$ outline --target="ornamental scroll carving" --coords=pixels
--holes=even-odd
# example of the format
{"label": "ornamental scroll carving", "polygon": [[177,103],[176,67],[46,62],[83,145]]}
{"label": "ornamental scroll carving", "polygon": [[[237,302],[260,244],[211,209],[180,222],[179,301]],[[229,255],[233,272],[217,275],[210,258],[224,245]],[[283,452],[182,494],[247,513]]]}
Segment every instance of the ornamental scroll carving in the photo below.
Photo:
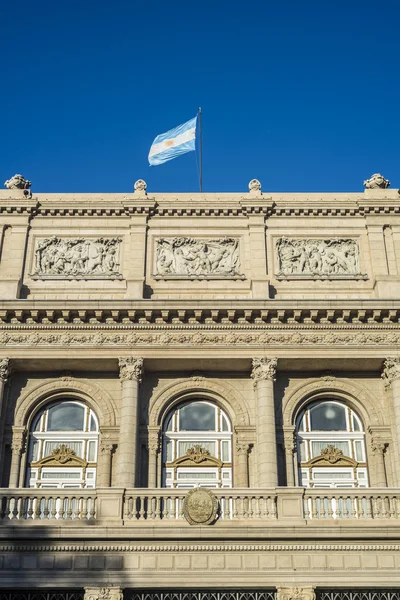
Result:
{"label": "ornamental scroll carving", "polygon": [[95,238],[91,239],[79,238],[61,238],[54,236],[40,241],[37,245],[35,252],[35,266],[34,275],[39,276],[83,277],[94,276],[101,277],[120,276],[119,247],[121,242],[121,238]]}
{"label": "ornamental scroll carving", "polygon": [[388,357],[384,362],[383,370],[381,375],[384,382],[385,387],[389,388],[391,384],[394,380],[400,379],[400,357]]}
{"label": "ornamental scroll carving", "polygon": [[351,239],[338,238],[332,239],[297,239],[279,238],[276,244],[278,268],[277,276],[285,277],[289,276],[306,275],[320,277],[346,276],[351,277],[363,277],[360,272],[359,255],[359,250],[357,242]]}
{"label": "ornamental scroll carving", "polygon": [[218,239],[203,239],[184,237],[162,238],[157,240],[156,259],[156,276],[204,277],[211,276],[243,277],[240,273],[239,240],[227,237]]}

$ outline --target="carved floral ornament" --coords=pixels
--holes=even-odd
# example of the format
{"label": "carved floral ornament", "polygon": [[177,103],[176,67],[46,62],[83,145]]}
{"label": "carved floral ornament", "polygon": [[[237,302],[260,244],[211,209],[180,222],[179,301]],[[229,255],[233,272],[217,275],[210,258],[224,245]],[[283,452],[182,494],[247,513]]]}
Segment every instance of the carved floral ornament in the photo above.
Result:
{"label": "carved floral ornament", "polygon": [[135,380],[140,383],[142,379],[143,371],[143,358],[128,357],[119,359],[120,375],[119,374],[121,382],[128,380]]}
{"label": "carved floral ornament", "polygon": [[200,331],[177,332],[167,331],[154,333],[137,331],[127,333],[115,331],[109,332],[105,331],[89,332],[73,331],[51,332],[43,331],[17,333],[3,330],[0,334],[0,346],[8,347],[21,346],[100,347],[130,348],[134,346],[141,347],[166,347],[170,346],[187,347],[242,347],[264,347],[299,346],[310,347],[329,346],[348,347],[371,346],[378,347],[383,346],[400,347],[400,333],[394,330],[370,331],[293,331],[285,332],[233,331],[229,332],[223,331],[206,332]]}
{"label": "carved floral ornament", "polygon": [[385,189],[389,187],[390,185],[390,181],[385,179],[380,173],[377,173],[372,175],[369,179],[365,180],[363,184],[366,189]]}
{"label": "carved floral ornament", "polygon": [[6,180],[4,184],[7,189],[20,189],[25,190],[30,188],[32,184],[29,180],[25,179],[22,174],[15,174],[13,177],[8,180]]}
{"label": "carved floral ornament", "polygon": [[10,375],[11,371],[11,362],[9,358],[3,358],[1,359],[0,360],[0,382],[1,380],[4,384],[5,383]]}
{"label": "carved floral ornament", "polygon": [[123,594],[121,588],[117,587],[113,588],[108,587],[104,588],[85,588],[84,600],[123,600]]}
{"label": "carved floral ornament", "polygon": [[195,445],[194,447],[188,448],[186,453],[187,457],[197,464],[198,464],[204,461],[210,456],[210,452],[206,449],[202,447],[199,445]]}
{"label": "carved floral ornament", "polygon": [[385,360],[383,370],[381,375],[384,381],[385,386],[387,389],[391,385],[394,380],[400,379],[400,357],[390,357]]}
{"label": "carved floral ornament", "polygon": [[206,239],[183,237],[161,238],[156,241],[156,271],[155,276],[166,277],[198,278],[211,277],[231,277],[244,278],[240,273],[239,240],[227,237],[216,239]]}
{"label": "carved floral ornament", "polygon": [[255,386],[259,380],[268,380],[275,381],[276,371],[278,361],[276,357],[270,358],[264,357],[259,358],[252,358],[252,369],[251,376],[254,381]]}
{"label": "carved floral ornament", "polygon": [[109,277],[121,277],[120,266],[119,248],[121,243],[121,238],[62,238],[54,236],[37,242],[35,253],[35,264],[33,277],[55,277],[66,278]]}
{"label": "carved floral ornament", "polygon": [[321,451],[321,455],[325,460],[331,464],[334,464],[341,460],[343,456],[343,451],[331,444],[330,443],[327,447],[322,449]]}
{"label": "carved floral ornament", "polygon": [[329,278],[345,277],[352,278],[367,278],[360,273],[359,254],[358,244],[355,240],[342,238],[324,239],[296,239],[283,237],[278,239],[276,243],[277,265],[277,277],[306,276]]}
{"label": "carved floral ornament", "polygon": [[277,587],[277,600],[316,600],[316,595],[314,589],[311,587]]}

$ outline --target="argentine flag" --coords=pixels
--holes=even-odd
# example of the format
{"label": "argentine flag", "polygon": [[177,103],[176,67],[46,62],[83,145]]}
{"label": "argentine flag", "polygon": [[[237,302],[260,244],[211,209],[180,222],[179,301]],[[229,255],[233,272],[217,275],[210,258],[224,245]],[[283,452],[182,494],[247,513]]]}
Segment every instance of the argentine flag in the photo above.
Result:
{"label": "argentine flag", "polygon": [[152,143],[148,157],[150,166],[154,166],[162,164],[182,154],[195,150],[196,126],[197,115],[196,117],[181,125],[157,136]]}

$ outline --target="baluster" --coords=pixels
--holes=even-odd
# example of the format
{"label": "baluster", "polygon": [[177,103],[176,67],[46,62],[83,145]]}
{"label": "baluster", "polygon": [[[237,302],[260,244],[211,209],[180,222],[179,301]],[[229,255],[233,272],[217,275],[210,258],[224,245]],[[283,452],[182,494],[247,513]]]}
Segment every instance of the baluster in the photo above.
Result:
{"label": "baluster", "polygon": [[4,496],[0,496],[0,519],[2,520],[5,518],[6,514],[7,498]]}
{"label": "baluster", "polygon": [[72,507],[72,498],[66,498],[66,517],[65,515],[66,520],[72,520],[72,516],[73,512]]}
{"label": "baluster", "polygon": [[231,495],[227,495],[226,497],[225,510],[225,519],[227,520],[231,520],[232,518],[232,497]]}
{"label": "baluster", "polygon": [[139,520],[141,520],[145,519],[146,515],[145,505],[146,501],[146,497],[144,496],[139,496]]}
{"label": "baluster", "polygon": [[314,520],[318,518],[317,503],[318,497],[311,497],[311,518]]}
{"label": "baluster", "polygon": [[276,504],[277,500],[275,496],[271,496],[270,499],[271,505],[270,518],[275,519],[277,519],[277,508]]}
{"label": "baluster", "polygon": [[149,512],[148,517],[149,518],[152,520],[156,519],[155,518],[155,502],[156,500],[154,496],[149,496],[148,503],[148,508]]}
{"label": "baluster", "polygon": [[238,496],[234,496],[232,497],[233,503],[233,513],[232,517],[233,519],[237,519],[238,517]]}
{"label": "baluster", "polygon": [[33,509],[32,500],[31,498],[27,498],[26,515],[26,519],[32,520],[33,518]]}
{"label": "baluster", "polygon": [[243,517],[244,519],[248,519],[249,517],[249,503],[250,499],[247,495],[245,496],[244,496],[242,501],[243,503]]}
{"label": "baluster", "polygon": [[395,518],[398,519],[399,517],[400,512],[399,507],[400,498],[396,496],[394,499],[395,511]]}
{"label": "baluster", "polygon": [[334,500],[332,496],[327,496],[327,515],[328,519],[333,519],[335,518],[334,513],[335,511]]}
{"label": "baluster", "polygon": [[41,499],[38,495],[37,497],[35,497],[33,501],[34,503],[34,519],[37,520],[41,518]]}
{"label": "baluster", "polygon": [[167,495],[165,499],[165,518],[170,519],[171,517],[171,503],[172,499],[170,495]]}
{"label": "baluster", "polygon": [[[161,518],[161,499],[158,495],[156,498],[156,505],[155,516],[157,520],[160,520]],[[183,505],[182,503],[182,507],[183,509]],[[184,502],[184,499],[183,500]]]}
{"label": "baluster", "polygon": [[43,499],[43,517],[41,518],[48,520],[49,518],[49,506],[48,508],[49,497],[48,499],[47,497]]}
{"label": "baluster", "polygon": [[129,496],[125,496],[124,509],[124,518],[125,520],[132,519],[132,497]]}
{"label": "baluster", "polygon": [[358,495],[354,497],[353,500],[352,518],[359,519],[360,519],[360,507],[359,509],[360,503],[360,499]]}
{"label": "baluster", "polygon": [[395,505],[395,497],[388,497],[389,507],[389,518],[391,519],[395,519],[396,517],[395,512],[396,514]]}
{"label": "baluster", "polygon": [[88,518],[88,499],[87,497],[83,497],[82,499],[81,512],[81,519],[83,520],[87,520]]}
{"label": "baluster", "polygon": [[94,519],[96,514],[96,496],[92,497],[94,498],[90,498],[89,518],[90,519]]}
{"label": "baluster", "polygon": [[261,519],[261,508],[260,503],[261,499],[258,495],[255,499],[255,518],[258,519],[256,520]]}
{"label": "baluster", "polygon": [[372,499],[372,510],[373,518],[375,519],[379,519],[381,515],[380,516],[380,511],[378,499],[377,497],[373,496]]}
{"label": "baluster", "polygon": [[249,519],[253,519],[255,518],[256,508],[255,506],[256,500],[255,496],[250,496],[249,499]]}
{"label": "baluster", "polygon": [[12,509],[11,508],[11,497],[7,497],[6,504],[5,512],[5,516],[7,519],[11,519],[10,514]]}
{"label": "baluster", "polygon": [[382,508],[382,518],[386,519],[389,517],[388,502],[388,498],[387,496],[383,496],[382,498],[381,496]]}
{"label": "baluster", "polygon": [[372,500],[371,496],[367,497],[368,496],[365,496],[366,502],[366,519],[372,519],[373,517],[372,504]]}
{"label": "baluster", "polygon": [[183,520],[184,518],[184,498],[183,496],[178,499],[179,503],[179,514],[178,516],[179,520]]}
{"label": "baluster", "polygon": [[56,499],[52,497],[50,498],[49,499],[50,515],[50,519],[52,520],[54,520],[57,518],[57,514]]}
{"label": "baluster", "polygon": [[238,517],[239,519],[243,519],[244,515],[244,501],[242,496],[238,497],[239,506],[238,507]]}

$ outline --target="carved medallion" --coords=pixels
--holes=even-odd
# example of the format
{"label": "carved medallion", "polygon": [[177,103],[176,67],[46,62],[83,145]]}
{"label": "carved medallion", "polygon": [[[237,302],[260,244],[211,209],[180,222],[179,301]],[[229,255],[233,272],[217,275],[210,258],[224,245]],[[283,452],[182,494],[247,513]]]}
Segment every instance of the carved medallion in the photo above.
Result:
{"label": "carved medallion", "polygon": [[210,525],[216,520],[218,505],[217,499],[210,489],[203,488],[194,488],[189,491],[185,497],[183,510],[185,519],[187,520],[190,525]]}

